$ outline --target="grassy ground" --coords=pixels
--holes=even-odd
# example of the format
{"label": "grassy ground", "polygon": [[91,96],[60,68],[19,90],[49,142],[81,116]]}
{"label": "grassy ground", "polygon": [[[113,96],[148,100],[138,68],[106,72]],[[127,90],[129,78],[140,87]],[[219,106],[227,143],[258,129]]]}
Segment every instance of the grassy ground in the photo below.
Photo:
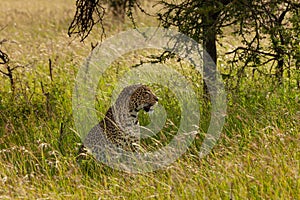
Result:
{"label": "grassy ground", "polygon": [[[90,42],[96,43],[100,38],[95,32],[85,43],[80,43],[79,39],[69,38],[66,33],[74,12],[74,1],[68,0],[40,1],[36,0],[26,1],[14,0],[1,2],[0,13],[0,33],[1,49],[9,55],[11,66],[21,66],[14,71],[15,91],[11,91],[9,80],[4,74],[0,78],[0,199],[153,199],[300,199],[300,179],[299,175],[300,165],[300,117],[299,90],[286,86],[275,87],[264,81],[244,81],[240,92],[228,90],[228,109],[226,121],[221,138],[211,154],[200,160],[193,153],[196,145],[181,158],[167,168],[150,173],[135,175],[117,171],[100,164],[89,158],[78,163],[75,156],[81,139],[75,134],[72,113],[72,91],[77,70],[83,60],[91,50]],[[116,25],[108,19],[108,35],[123,29],[129,25]],[[104,109],[107,104],[100,99],[99,107]],[[49,69],[49,58],[52,63],[52,80]],[[115,80],[115,76],[112,72],[107,79]],[[151,21],[144,20],[151,26]],[[4,65],[0,69],[5,71]]]}

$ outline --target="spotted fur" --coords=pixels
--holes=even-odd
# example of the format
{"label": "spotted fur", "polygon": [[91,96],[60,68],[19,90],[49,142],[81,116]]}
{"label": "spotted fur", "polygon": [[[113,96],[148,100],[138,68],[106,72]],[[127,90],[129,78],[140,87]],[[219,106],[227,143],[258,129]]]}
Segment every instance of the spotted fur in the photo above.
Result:
{"label": "spotted fur", "polygon": [[112,145],[118,148],[120,148],[126,151],[136,152],[139,148],[139,131],[138,112],[143,109],[147,112],[151,111],[153,106],[158,102],[158,98],[156,97],[148,86],[142,85],[132,85],[123,89],[113,106],[109,108],[103,120],[92,128],[84,140],[84,146],[89,148],[93,152],[91,153],[96,153],[107,147]]}

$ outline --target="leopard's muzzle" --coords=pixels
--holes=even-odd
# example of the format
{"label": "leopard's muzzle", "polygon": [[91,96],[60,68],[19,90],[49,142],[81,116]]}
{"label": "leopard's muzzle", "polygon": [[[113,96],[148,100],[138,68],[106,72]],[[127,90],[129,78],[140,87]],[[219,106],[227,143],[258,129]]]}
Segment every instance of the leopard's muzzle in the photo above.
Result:
{"label": "leopard's muzzle", "polygon": [[148,112],[152,112],[153,110],[153,106],[157,104],[158,102],[158,98],[155,96],[153,96],[154,100],[153,103],[147,103],[143,108],[144,111]]}

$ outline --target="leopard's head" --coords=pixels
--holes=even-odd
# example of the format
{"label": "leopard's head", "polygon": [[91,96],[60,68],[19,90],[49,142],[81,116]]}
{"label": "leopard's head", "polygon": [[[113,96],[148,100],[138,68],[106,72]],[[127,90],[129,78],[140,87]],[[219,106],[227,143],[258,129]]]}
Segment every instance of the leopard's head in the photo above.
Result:
{"label": "leopard's head", "polygon": [[144,85],[140,85],[133,93],[130,98],[129,106],[131,111],[133,111],[137,112],[143,109],[144,110],[147,112],[152,111],[152,107],[158,102],[158,98],[151,90],[148,86]]}

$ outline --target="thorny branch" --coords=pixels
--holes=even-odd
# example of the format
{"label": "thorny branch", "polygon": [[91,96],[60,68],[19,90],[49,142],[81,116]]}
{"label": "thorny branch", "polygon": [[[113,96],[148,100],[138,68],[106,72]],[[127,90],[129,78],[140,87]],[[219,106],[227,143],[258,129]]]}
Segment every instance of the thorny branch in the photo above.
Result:
{"label": "thorny branch", "polygon": [[113,10],[113,14],[119,17],[124,20],[125,14],[129,17],[135,29],[136,25],[134,14],[135,8],[139,9],[140,11],[148,16],[155,17],[142,8],[141,4],[140,4],[139,0],[113,0],[109,1],[99,0],[76,0],[76,12],[68,30],[68,35],[70,36],[73,34],[77,35],[81,38],[81,42],[85,40],[88,36],[96,24],[100,24],[102,31],[101,37],[105,36],[104,21],[104,17],[106,13],[104,5],[106,4]]}
{"label": "thorny branch", "polygon": [[5,64],[9,62],[9,59],[7,54],[0,50],[0,64]]}
{"label": "thorny branch", "polygon": [[103,20],[105,12],[105,8],[100,5],[99,0],[77,0],[76,3],[76,12],[72,22],[71,23],[68,30],[68,35],[70,36],[73,34],[78,34],[80,37],[82,42],[88,35],[89,35],[93,28],[96,24],[100,23],[102,28],[102,33],[101,38],[105,33],[103,25]]}

